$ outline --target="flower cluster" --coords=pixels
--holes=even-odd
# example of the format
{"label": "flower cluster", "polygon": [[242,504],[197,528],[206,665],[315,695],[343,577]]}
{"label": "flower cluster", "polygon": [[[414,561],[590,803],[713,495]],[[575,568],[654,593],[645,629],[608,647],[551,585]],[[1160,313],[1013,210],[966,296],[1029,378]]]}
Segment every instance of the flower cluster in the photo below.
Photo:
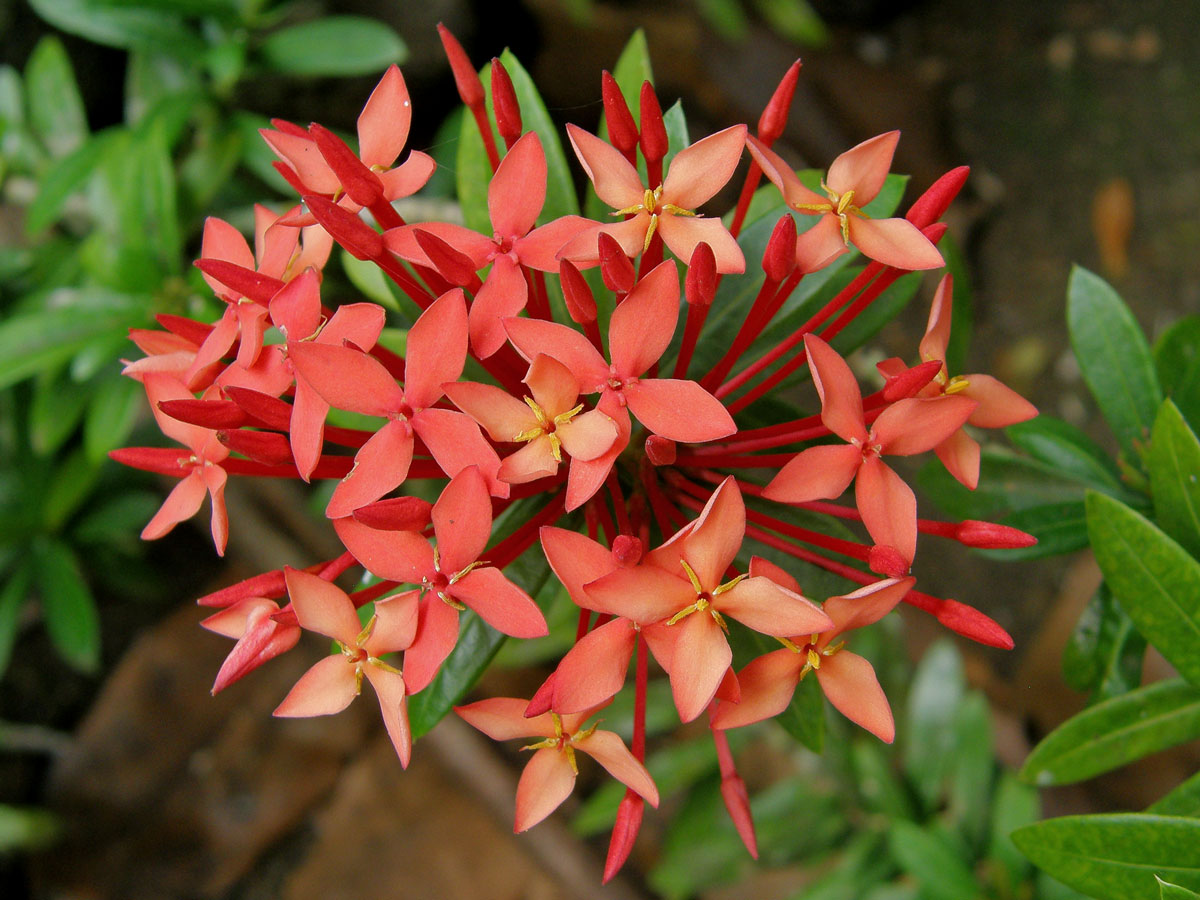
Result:
{"label": "flower cluster", "polygon": [[[756,845],[745,794],[724,731],[778,715],[810,672],[837,710],[886,742],[895,735],[891,711],[870,662],[851,651],[855,633],[905,601],[959,633],[991,646],[1012,646],[1004,629],[968,605],[919,592],[910,571],[921,533],[984,547],[1027,546],[1030,536],[992,523],[919,520],[915,496],[883,457],[934,452],[965,486],[978,482],[979,447],[965,427],[996,428],[1034,416],[1031,405],[987,375],[949,376],[944,363],[950,327],[951,283],[942,279],[915,366],[895,358],[880,364],[885,386],[865,397],[837,346],[840,335],[906,272],[942,267],[939,219],[966,179],[965,168],[944,175],[900,219],[871,211],[886,185],[897,132],[869,140],[835,158],[816,193],[770,148],[783,131],[800,64],[787,72],[752,135],[740,124],[684,146],[672,146],[654,89],[641,85],[639,128],[614,78],[602,82],[608,140],[568,125],[569,144],[610,217],[546,216],[551,131],[524,130],[515,82],[498,59],[491,62],[491,99],[454,38],[443,30],[444,45],[491,171],[485,190],[490,234],[443,221],[406,222],[393,203],[421,189],[436,168],[430,156],[405,149],[411,117],[410,97],[398,68],[387,71],[358,118],[357,152],[327,128],[278,121],[263,134],[300,203],[278,214],[259,206],[253,247],[227,222],[208,220],[198,266],[225,312],[214,324],[163,315],[164,330],[132,335],[146,356],[125,369],[142,382],[161,431],[184,449],[130,448],[113,453],[120,461],[181,479],[142,536],[160,537],[211,499],[212,539],[221,554],[229,531],[222,493],[229,475],[335,481],[325,512],[346,553],[260,575],[200,600],[219,609],[205,624],[236,641],[213,686],[218,691],[314,632],[337,642],[284,697],[276,716],[338,713],[370,682],[402,766],[411,758],[409,699],[443,678],[438,694],[461,697],[472,685],[449,675],[466,613],[510,638],[535,638],[548,633],[537,584],[510,571],[517,558],[534,559],[579,607],[576,640],[532,699],[492,698],[456,708],[461,717],[495,739],[535,738],[518,792],[515,828],[524,831],[550,813],[571,791],[582,750],[628,787],[609,854],[608,877],[623,864],[656,787],[644,765],[649,658],[666,673],[680,721],[707,716],[720,761],[725,802],[751,853]],[[412,311],[401,353],[380,341],[389,313],[371,301],[326,306],[321,273],[334,244],[379,268]],[[624,688],[634,659],[635,720],[632,746],[587,721]],[[858,250],[868,263],[799,322],[794,297]],[[818,566],[846,580],[845,594],[811,599],[782,561],[807,571]],[[803,417],[770,391],[808,372],[821,410]],[[780,215],[760,255],[747,253],[751,203]],[[700,212],[748,162],[737,206],[726,219]],[[853,540],[812,529],[813,513],[861,523],[866,539]],[[735,633],[757,632],[772,651],[741,659],[730,645]],[[347,594],[332,582],[349,569],[368,573],[370,586]],[[852,484],[855,504],[831,504]]]}

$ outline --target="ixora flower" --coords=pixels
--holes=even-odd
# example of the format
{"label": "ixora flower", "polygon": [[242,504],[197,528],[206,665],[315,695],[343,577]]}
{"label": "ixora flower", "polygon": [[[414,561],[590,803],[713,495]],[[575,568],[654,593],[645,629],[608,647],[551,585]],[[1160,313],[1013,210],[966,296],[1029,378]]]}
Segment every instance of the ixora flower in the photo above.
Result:
{"label": "ixora flower", "polygon": [[407,766],[411,751],[411,737],[406,708],[406,688],[401,671],[380,657],[403,650],[412,644],[417,628],[417,592],[410,591],[377,602],[373,615],[365,627],[361,625],[351,599],[336,586],[314,575],[288,568],[285,572],[289,596],[301,627],[333,639],[337,644],[339,652],[324,658],[305,673],[273,713],[281,717],[303,717],[335,714],[346,708],[361,691],[364,676],[376,692],[386,728],[402,765]]}
{"label": "ixora flower", "polygon": [[[613,237],[631,259],[646,250],[656,232],[678,259],[688,261],[699,242],[707,243],[714,253],[718,273],[744,273],[746,260],[739,246],[719,218],[699,217],[694,210],[714,196],[731,177],[741,156],[747,130],[744,125],[735,126],[707,137],[678,152],[672,160],[663,183],[650,188],[644,186],[636,170],[618,149],[577,127],[568,124],[569,138],[600,199],[629,218],[599,229]],[[558,254],[564,259],[593,261],[599,258],[595,234],[589,232],[570,241]]]}
{"label": "ixora flower", "polygon": [[895,131],[868,140],[836,157],[821,185],[827,196],[823,197],[804,186],[791,167],[765,145],[750,136],[746,145],[764,173],[783,194],[788,205],[801,213],[821,216],[820,220],[797,240],[797,263],[805,270],[824,264],[854,245],[867,257],[897,268],[918,270],[941,267],[945,263],[936,247],[910,222],[901,218],[871,219],[861,209],[877,196],[885,181],[900,133]]}
{"label": "ixora flower", "polygon": [[517,791],[514,832],[522,832],[539,823],[558,807],[572,791],[578,772],[576,751],[583,752],[597,761],[615,778],[657,808],[659,798],[657,788],[644,765],[633,756],[616,733],[598,729],[598,722],[585,729],[579,728],[596,710],[565,716],[550,712],[526,718],[527,701],[516,698],[493,698],[464,706],[455,707],[455,712],[466,721],[495,740],[542,738],[522,749],[534,751],[522,774]]}

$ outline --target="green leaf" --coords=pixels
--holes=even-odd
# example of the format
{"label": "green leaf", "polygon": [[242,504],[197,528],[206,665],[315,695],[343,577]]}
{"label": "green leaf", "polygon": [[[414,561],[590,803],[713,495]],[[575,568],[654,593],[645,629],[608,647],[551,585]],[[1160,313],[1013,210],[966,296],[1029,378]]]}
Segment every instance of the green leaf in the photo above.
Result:
{"label": "green leaf", "polygon": [[8,666],[17,637],[22,608],[27,598],[32,576],[28,561],[19,562],[15,572],[6,573],[6,582],[0,590],[0,677],[2,677]]}
{"label": "green leaf", "polygon": [[1151,754],[1200,736],[1200,691],[1178,678],[1154,684],[1108,700],[1086,709],[1057,728],[1034,748],[1021,770],[1021,779],[1039,786],[1063,785],[1090,778]]}
{"label": "green leaf", "polygon": [[1200,428],[1200,316],[1193,315],[1180,318],[1162,334],[1154,345],[1154,359],[1157,373],[1163,392],[1173,400],[1193,428]]}
{"label": "green leaf", "polygon": [[1102,448],[1076,427],[1065,422],[1045,415],[1041,415],[1034,419],[1005,428],[1005,434],[1014,445],[1035,459],[1078,481],[1110,494],[1124,490],[1120,480],[1120,472]]}
{"label": "green leaf", "polygon": [[57,451],[72,434],[83,415],[93,393],[92,386],[86,383],[79,383],[63,376],[62,371],[48,371],[35,381],[33,398],[29,411],[29,437],[31,448],[40,455],[49,455]]}
{"label": "green leaf", "polygon": [[1100,900],[1157,900],[1160,896],[1156,875],[1190,889],[1200,887],[1200,820],[1141,814],[1068,816],[1044,821],[1018,829],[1011,836],[1017,847],[1038,866],[1060,881]]}
{"label": "green leaf", "polygon": [[127,49],[132,48],[159,49],[169,46],[175,56],[197,58],[203,53],[204,43],[188,25],[182,15],[171,11],[123,4],[98,2],[94,0],[30,0],[30,4],[39,16],[64,31],[104,45]]}
{"label": "green leaf", "polygon": [[232,124],[241,137],[241,161],[256,176],[281,195],[294,197],[294,191],[283,177],[274,168],[272,164],[277,159],[259,133],[259,129],[270,127],[270,121],[265,117],[242,111],[235,111],[231,117]]}
{"label": "green leaf", "polygon": [[1084,548],[1088,545],[1088,537],[1084,504],[1080,501],[1050,504],[1020,510],[1002,519],[1003,524],[1028,532],[1037,538],[1038,543],[1030,547],[988,551],[986,555],[1009,560],[1031,559],[1067,553]]}
{"label": "green leaf", "polygon": [[47,631],[56,649],[65,661],[75,668],[88,673],[96,671],[100,661],[100,640],[99,621],[94,599],[81,574],[76,557],[63,542],[41,539],[33,543],[35,575]]}
{"label": "green leaf", "polygon": [[980,887],[969,867],[947,842],[935,834],[910,821],[892,821],[889,833],[889,843],[892,855],[903,870],[915,878],[923,890],[923,895],[933,900],[962,900],[980,896]]}
{"label": "green leaf", "polygon": [[774,32],[792,42],[811,47],[822,47],[828,42],[829,34],[822,20],[806,0],[755,0],[755,6]]}
{"label": "green leaf", "polygon": [[1159,815],[1170,816],[1184,816],[1194,818],[1200,818],[1200,772],[1199,771],[1149,807],[1146,812]]}
{"label": "green leaf", "polygon": [[[1037,790],[1022,783],[1011,772],[1002,772],[992,803],[990,835],[987,856],[1004,866],[1008,874],[1008,885],[1015,886],[1026,879],[1030,866],[1011,841],[1010,834],[1017,828],[1037,821],[1040,817],[1040,803]],[[1005,896],[1013,896],[1016,891],[1010,891]]]}
{"label": "green leaf", "polygon": [[706,23],[725,41],[739,42],[746,38],[749,30],[749,21],[738,0],[697,0],[697,6]]}
{"label": "green leaf", "polygon": [[57,37],[49,35],[38,41],[29,59],[25,73],[27,95],[30,99],[29,114],[31,127],[54,158],[61,158],[82,146],[89,133],[86,115],[73,70],[65,49]]}
{"label": "green leaf", "polygon": [[1153,428],[1146,461],[1154,502],[1155,518],[1162,529],[1195,556],[1200,556],[1200,443],[1175,404],[1167,400],[1160,409]]}
{"label": "green leaf", "polygon": [[107,146],[113,139],[114,133],[110,131],[96,136],[88,140],[77,149],[54,161],[42,174],[38,184],[38,191],[28,208],[25,224],[26,235],[35,235],[59,221],[67,201],[74,195],[80,192],[102,159]]}
{"label": "green leaf", "polygon": [[1113,599],[1107,583],[1102,582],[1082,613],[1063,653],[1063,677],[1073,689],[1083,692],[1095,691],[1095,702],[1125,693],[1139,685],[1146,643],[1125,612]]}
{"label": "green leaf", "polygon": [[1097,493],[1089,493],[1086,500],[1089,532],[1097,561],[1114,594],[1139,630],[1185,678],[1195,685],[1200,685],[1200,567],[1192,556],[1143,516],[1118,501]]}
{"label": "green leaf", "polygon": [[987,831],[995,765],[991,716],[987,701],[982,694],[972,692],[965,697],[958,709],[955,723],[956,749],[949,782],[949,810],[951,821],[973,846],[980,845]]}
{"label": "green leaf", "polygon": [[882,813],[892,820],[915,818],[916,814],[912,801],[894,767],[894,754],[888,752],[877,740],[855,739],[851,745],[850,759],[853,769],[854,781],[865,808],[869,811]]}
{"label": "green leaf", "polygon": [[[461,125],[457,148],[456,164],[457,176],[456,180],[457,198],[462,210],[463,220],[466,227],[482,233],[491,233],[490,215],[487,204],[487,189],[493,174],[474,116],[467,114],[462,116]],[[490,78],[483,76],[484,89],[490,93]],[[498,141],[493,127],[493,139]],[[490,72],[490,68],[485,67],[485,72]]]}
{"label": "green leaf", "polygon": [[1077,265],[1072,271],[1068,287],[1067,317],[1071,343],[1085,381],[1123,450],[1132,459],[1136,458],[1135,443],[1142,443],[1148,435],[1162,399],[1150,350],[1142,331],[1128,308],[1114,290],[1102,279]]}
{"label": "green leaf", "polygon": [[915,296],[924,276],[916,271],[902,276],[889,286],[865,309],[829,342],[842,356],[847,356],[874,336],[886,325],[894,320]]}
{"label": "green leaf", "polygon": [[0,804],[0,853],[11,853],[15,851],[33,851],[49,846],[59,835],[61,828],[59,821],[53,814],[43,809]]}
{"label": "green leaf", "polygon": [[1200,900],[1200,894],[1164,880],[1155,876],[1160,889],[1160,896],[1161,900]]}
{"label": "green leaf", "polygon": [[389,309],[399,311],[399,305],[395,299],[389,286],[389,279],[377,265],[369,260],[359,260],[343,249],[340,255],[343,269],[353,285],[369,300],[379,303]]}
{"label": "green leaf", "polygon": [[98,385],[84,421],[84,447],[87,460],[95,465],[102,462],[108,452],[124,443],[135,425],[143,409],[145,395],[139,384],[132,379],[124,377],[112,377],[104,380]]}
{"label": "green leaf", "polygon": [[393,64],[401,64],[407,57],[407,46],[396,32],[379,20],[356,16],[331,16],[279,29],[267,36],[259,48],[259,53],[270,69],[294,75],[311,76],[346,76],[375,74]]}
{"label": "green leaf", "polygon": [[904,743],[905,768],[926,810],[936,807],[945,776],[952,769],[956,744],[955,715],[965,691],[965,680],[961,657],[951,641],[943,640],[933,645],[925,654],[914,676],[908,699],[907,728]]}
{"label": "green leaf", "polygon": [[49,488],[41,499],[42,518],[45,528],[52,533],[60,530],[86,500],[99,475],[99,468],[87,460],[82,449],[76,449],[57,464]]}

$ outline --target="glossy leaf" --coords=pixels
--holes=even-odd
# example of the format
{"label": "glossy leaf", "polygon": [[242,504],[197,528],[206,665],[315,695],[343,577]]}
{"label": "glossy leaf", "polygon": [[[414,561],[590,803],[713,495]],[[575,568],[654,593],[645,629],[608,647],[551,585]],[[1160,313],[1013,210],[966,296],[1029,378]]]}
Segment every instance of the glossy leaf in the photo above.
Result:
{"label": "glossy leaf", "polygon": [[1156,521],[1162,529],[1195,556],[1200,556],[1200,442],[1174,403],[1169,400],[1162,405],[1155,421],[1146,461],[1154,503]]}
{"label": "glossy leaf", "polygon": [[84,446],[87,459],[94,464],[100,462],[108,452],[126,441],[143,409],[144,393],[137,382],[127,378],[113,377],[103,381],[97,386],[84,421]]}
{"label": "glossy leaf", "polygon": [[1178,679],[1154,684],[1092,706],[1062,724],[1036,746],[1027,759],[1020,773],[1024,780],[1042,786],[1067,784],[1093,777],[1148,755],[1200,736],[1200,690]]}
{"label": "glossy leaf", "polygon": [[407,46],[396,32],[379,20],[349,15],[326,17],[283,28],[268,35],[259,48],[259,53],[269,68],[292,75],[313,76],[343,76],[376,74],[393,64],[401,64],[407,58]]}
{"label": "glossy leaf", "polygon": [[1107,493],[1122,490],[1119,471],[1102,448],[1076,427],[1066,422],[1045,415],[1041,415],[1034,419],[1005,428],[1005,434],[1014,445],[1035,459],[1052,466],[1059,472]]}
{"label": "glossy leaf", "polygon": [[1200,819],[1200,772],[1199,771],[1149,807],[1147,812],[1159,815],[1172,816],[1183,816]]}
{"label": "glossy leaf", "polygon": [[1189,889],[1200,888],[1200,820],[1144,814],[1067,816],[1044,821],[1018,829],[1011,835],[1016,846],[1038,866],[1060,881],[1093,897],[1109,900],[1157,900],[1159,893],[1156,875]]}
{"label": "glossy leaf", "polygon": [[64,376],[61,372],[47,372],[35,382],[32,402],[29,411],[29,440],[32,449],[40,455],[48,455],[56,452],[73,432],[83,416],[93,394],[93,385],[86,383],[78,383]]}
{"label": "glossy leaf", "polygon": [[1170,326],[1156,341],[1153,351],[1155,365],[1163,393],[1170,397],[1193,428],[1200,428],[1200,316],[1190,315],[1180,319]]}
{"label": "glossy leaf", "polygon": [[1140,684],[1146,642],[1133,625],[1127,614],[1113,599],[1107,583],[1102,582],[1081,615],[1063,653],[1063,674],[1068,685],[1081,692],[1094,692],[1092,700],[1096,702],[1128,692]]}
{"label": "glossy leaf", "polygon": [[104,45],[126,49],[171,47],[174,55],[197,59],[204,51],[204,43],[197,34],[188,27],[183,16],[174,11],[121,4],[100,3],[95,0],[30,0],[30,4],[39,16],[64,31]]}
{"label": "glossy leaf", "polygon": [[917,880],[921,887],[923,895],[931,900],[963,900],[963,898],[980,896],[980,887],[973,874],[953,847],[938,835],[912,822],[902,820],[892,822],[889,832],[889,842],[892,855],[903,870]]}
{"label": "glossy leaf", "polygon": [[57,222],[61,216],[67,201],[82,190],[100,162],[113,136],[111,132],[90,138],[78,148],[54,161],[45,171],[39,180],[37,194],[27,208],[25,227],[27,234],[35,235]]}
{"label": "glossy leaf", "polygon": [[1105,281],[1087,270],[1077,266],[1073,269],[1068,286],[1067,317],[1071,343],[1082,373],[1097,404],[1126,454],[1135,457],[1134,443],[1144,441],[1148,436],[1161,401],[1161,393],[1149,347],[1140,327],[1123,301]]}
{"label": "glossy leaf", "polygon": [[1018,884],[1027,877],[1030,865],[1012,842],[1010,835],[1017,828],[1037,821],[1040,817],[1040,803],[1037,789],[1022,783],[1011,772],[1003,772],[993,796],[991,808],[991,827],[987,854],[989,859],[995,860],[1002,864],[1007,871],[1010,884]]}
{"label": "glossy leaf", "polygon": [[76,557],[65,544],[52,540],[40,540],[34,543],[35,580],[48,634],[59,655],[73,667],[84,672],[93,672],[98,668],[100,660],[100,640],[99,621],[94,599],[82,576]]}
{"label": "glossy leaf", "polygon": [[923,657],[913,678],[908,699],[904,753],[905,768],[925,808],[936,808],[943,780],[953,765],[956,744],[955,715],[966,689],[961,656],[951,642],[943,640],[930,647]]}
{"label": "glossy leaf", "polygon": [[[123,331],[131,323],[130,298],[110,293],[112,304],[108,309],[96,304],[89,308],[83,308],[75,302],[82,292],[64,290],[60,293],[61,303],[41,311],[12,318],[0,324],[0,388],[9,386],[40,371],[59,365],[69,359],[100,336],[115,331]],[[100,292],[88,292],[97,297]]]}
{"label": "glossy leaf", "polygon": [[1160,890],[1160,896],[1161,900],[1200,900],[1200,894],[1175,884],[1166,881],[1156,876]]}
{"label": "glossy leaf", "polygon": [[1032,559],[1072,552],[1086,547],[1088,543],[1085,509],[1082,500],[1073,502],[1049,504],[1023,509],[1003,518],[1003,524],[1028,532],[1037,538],[1037,543],[1029,547],[989,551],[985,555],[1010,560]]}
{"label": "glossy leaf", "polygon": [[1087,504],[1089,534],[1098,563],[1116,597],[1141,632],[1185,678],[1195,685],[1200,685],[1200,575],[1200,563],[1150,521],[1118,501],[1100,494],[1088,493]]}
{"label": "glossy leaf", "polygon": [[82,99],[67,52],[58,38],[51,35],[42,38],[34,48],[25,71],[26,89],[29,99],[29,118],[33,130],[54,158],[64,157],[82,146],[88,135],[88,125]]}

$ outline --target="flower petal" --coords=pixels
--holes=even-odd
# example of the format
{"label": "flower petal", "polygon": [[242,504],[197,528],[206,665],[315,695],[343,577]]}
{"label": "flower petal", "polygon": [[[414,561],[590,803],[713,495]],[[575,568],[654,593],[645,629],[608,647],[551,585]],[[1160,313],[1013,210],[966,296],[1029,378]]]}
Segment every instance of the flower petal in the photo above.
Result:
{"label": "flower petal", "polygon": [[533,359],[523,382],[529,387],[534,399],[551,418],[574,409],[579,393],[577,380],[569,368],[550,356],[539,354]]}
{"label": "flower petal", "polygon": [[541,527],[539,535],[544,553],[556,577],[566,588],[573,602],[582,608],[591,608],[590,600],[583,586],[602,577],[615,569],[616,564],[609,549],[580,533],[551,526]]}
{"label": "flower petal", "polygon": [[576,777],[563,752],[552,747],[536,750],[523,772],[517,787],[514,832],[520,833],[539,823],[558,807],[570,794],[573,789]]}
{"label": "flower petal", "polygon": [[576,749],[586,753],[596,759],[613,777],[644,798],[654,807],[658,807],[659,795],[652,778],[644,765],[633,756],[618,735],[610,731],[598,730],[588,736],[573,742]]}
{"label": "flower petal", "polygon": [[637,172],[619,151],[608,143],[572,124],[567,124],[567,130],[570,141],[582,166],[593,184],[597,196],[605,203],[615,209],[622,209],[641,204],[645,189]]}
{"label": "flower petal", "polygon": [[991,376],[979,374],[964,376],[969,385],[961,391],[961,395],[979,403],[978,407],[973,411],[967,421],[974,426],[985,428],[995,428],[1006,427],[1035,417],[1038,413],[1036,408],[1019,394]]}
{"label": "flower petal", "polygon": [[797,268],[805,273],[815,272],[824,267],[849,249],[843,238],[839,218],[832,214],[822,214],[810,228],[798,234],[795,249],[795,256]]}
{"label": "flower petal", "polygon": [[613,312],[609,329],[609,346],[612,363],[622,377],[639,376],[657,362],[670,344],[679,316],[679,288],[678,271],[674,262],[668,260],[658,265],[638,281],[633,289]]}
{"label": "flower petal", "polygon": [[459,631],[459,611],[430,591],[422,600],[419,612],[417,634],[413,643],[405,653],[403,671],[407,692],[414,694],[424,689],[436,676],[441,665],[455,647]]}
{"label": "flower petal", "polygon": [[542,478],[556,475],[560,463],[554,458],[552,445],[548,436],[542,435],[525,444],[521,449],[502,460],[499,471],[500,479],[510,484],[522,484]]}
{"label": "flower petal", "polygon": [[430,407],[442,396],[442,384],[457,381],[463,370],[467,352],[468,328],[466,303],[462,289],[454,289],[442,295],[423,312],[409,331],[406,344],[405,385],[405,396],[414,410]]}
{"label": "flower petal", "polygon": [[399,409],[404,400],[404,392],[379,361],[357,349],[310,341],[289,342],[288,354],[296,370],[328,404],[337,408],[369,415],[384,416]]}
{"label": "flower petal", "polygon": [[159,509],[143,529],[140,536],[144,540],[152,540],[162,537],[173,529],[175,525],[190,518],[198,512],[203,502],[206,492],[206,484],[197,469],[193,469],[173,488]]}
{"label": "flower petal", "polygon": [[749,136],[746,141],[747,148],[766,176],[782,193],[787,203],[794,207],[806,205],[820,205],[829,203],[829,199],[809,189],[802,184],[792,168],[779,156],[753,136]]}
{"label": "flower petal", "polygon": [[974,400],[958,394],[931,398],[908,398],[897,401],[887,408],[873,424],[871,432],[872,441],[880,445],[882,454],[905,456],[925,452],[943,441],[966,423],[979,404]]}
{"label": "flower petal", "polygon": [[850,444],[821,445],[804,450],[782,468],[764,490],[762,496],[768,499],[786,503],[801,503],[819,499],[834,499],[840,496],[854,479],[862,462],[862,453],[858,448]]}
{"label": "flower petal", "polygon": [[497,477],[501,463],[496,451],[483,436],[477,424],[464,414],[444,409],[422,409],[413,419],[414,430],[419,435],[434,459],[451,479],[466,467],[477,466],[487,483],[488,489],[493,497],[508,498],[510,487]]}
{"label": "flower petal", "polygon": [[676,257],[686,263],[690,261],[697,245],[702,242],[708,244],[713,252],[716,272],[726,274],[739,274],[745,272],[745,258],[737,242],[720,219],[707,217],[689,217],[664,213],[658,218],[658,232],[667,246]]}
{"label": "flower petal", "polygon": [[493,441],[503,443],[512,442],[516,436],[536,425],[536,417],[527,405],[496,386],[472,382],[456,382],[444,385],[446,396],[460,409],[483,427]]}
{"label": "flower petal", "polygon": [[449,576],[462,570],[479,559],[491,536],[492,520],[492,505],[486,482],[476,466],[468,466],[455,475],[444,489],[432,510],[432,520],[438,548],[441,570]]}
{"label": "flower petal", "polygon": [[334,528],[343,544],[366,569],[382,579],[420,585],[423,579],[434,575],[432,548],[425,537],[414,531],[385,531],[369,527],[350,517],[334,520]]}
{"label": "flower petal", "polygon": [[933,448],[936,454],[951,475],[970,490],[975,490],[978,485],[981,453],[980,445],[961,428]]}
{"label": "flower petal", "polygon": [[756,658],[737,674],[742,696],[737,704],[723,702],[719,704],[712,723],[714,728],[723,729],[742,726],[767,719],[780,713],[788,706],[796,689],[805,660],[803,655],[788,649],[781,649]]}
{"label": "flower petal", "polygon": [[723,404],[694,381],[677,379],[645,379],[625,388],[624,393],[631,411],[643,425],[656,434],[680,442],[705,442],[729,436],[736,432],[736,425]]}
{"label": "flower petal", "polygon": [[804,340],[810,368],[814,383],[822,402],[821,420],[832,432],[848,442],[856,440],[864,444],[868,436],[864,420],[861,391],[853,374],[843,358],[825,341],[813,334],[806,334]]}
{"label": "flower petal", "polygon": [[736,556],[744,539],[746,518],[744,501],[734,479],[732,476],[726,478],[710,497],[685,539],[682,554],[696,574],[704,590],[712,591],[722,582],[725,572]]}
{"label": "flower petal", "polygon": [[525,717],[524,712],[528,705],[527,701],[517,698],[498,697],[454,707],[456,713],[465,721],[494,740],[499,741],[530,737],[555,737],[555,731],[551,717],[548,713],[532,717]]}
{"label": "flower petal", "polygon": [[507,151],[488,187],[488,208],[494,231],[504,237],[520,237],[532,229],[544,205],[546,193],[547,165],[543,148],[536,132],[528,131]]}
{"label": "flower petal", "polygon": [[408,422],[394,420],[388,422],[358,450],[352,470],[336,487],[326,509],[326,516],[332,519],[348,516],[356,509],[382,497],[405,481],[411,464],[414,442]]}
{"label": "flower petal", "polygon": [[586,460],[596,459],[609,451],[618,438],[617,424],[609,417],[597,409],[593,409],[556,428],[556,433],[562,443],[562,447],[573,459]]}
{"label": "flower petal", "polygon": [[512,248],[524,266],[542,271],[557,272],[559,267],[559,253],[567,243],[587,232],[597,230],[599,226],[595,221],[580,216],[568,215],[551,221],[514,241]]}
{"label": "flower petal", "polygon": [[732,653],[723,632],[711,615],[707,611],[690,614],[671,627],[679,630],[671,663],[670,680],[674,702],[682,722],[689,722],[699,716],[713,698],[732,660]]}
{"label": "flower petal", "polygon": [[871,456],[862,463],[856,482],[856,502],[864,523],[872,539],[878,544],[893,547],[911,562],[915,555],[917,532],[915,495],[905,482],[877,456]]}
{"label": "flower petal", "polygon": [[469,313],[470,344],[478,358],[484,359],[492,355],[505,344],[508,337],[503,325],[503,319],[515,316],[525,308],[528,298],[528,286],[521,271],[508,255],[501,255],[495,259],[491,270],[471,305]]}
{"label": "flower petal", "polygon": [[522,357],[531,362],[541,353],[551,356],[565,365],[577,377],[582,393],[593,393],[602,389],[609,376],[609,365],[587,338],[580,332],[562,325],[541,320],[517,317],[504,320],[504,325],[510,340]]}
{"label": "flower petal", "polygon": [[359,158],[368,169],[374,166],[390,167],[399,155],[408,138],[412,112],[409,93],[400,70],[396,65],[390,65],[372,92],[357,120],[357,131],[359,139]]}
{"label": "flower petal", "polygon": [[377,657],[390,653],[407,649],[415,638],[418,619],[418,602],[420,591],[411,590],[376,601],[374,609],[375,615],[375,624],[369,637],[363,646],[369,655]]}
{"label": "flower petal", "polygon": [[915,577],[887,579],[865,586],[849,594],[831,597],[826,600],[823,609],[833,621],[835,628],[821,635],[819,646],[825,648],[843,633],[875,623],[891,612],[915,584]]}
{"label": "flower petal", "polygon": [[892,743],[895,735],[894,720],[885,694],[879,684],[872,665],[862,657],[843,649],[822,660],[821,666],[816,673],[823,691],[830,703],[849,719],[867,730],[886,743]]}
{"label": "flower petal", "polygon": [[804,597],[787,590],[766,577],[750,577],[740,582],[729,591],[715,598],[714,605],[723,613],[764,634],[775,636],[785,636],[816,633],[830,628],[832,623],[828,615]]}
{"label": "flower petal", "polygon": [[887,265],[908,270],[920,270],[938,268],[945,264],[940,252],[912,223],[902,218],[872,219],[852,214],[847,218],[849,239],[865,256]]}
{"label": "flower petal", "polygon": [[401,165],[380,173],[379,178],[382,184],[384,197],[389,202],[409,196],[421,189],[429,180],[436,169],[436,163],[432,157],[425,153],[413,150]]}
{"label": "flower petal", "polygon": [[469,607],[481,616],[487,623],[503,633],[514,637],[525,638],[543,637],[548,633],[548,627],[540,610],[529,595],[505,576],[499,569],[492,567],[480,567],[472,570],[464,577],[447,588],[446,593]]}
{"label": "flower petal", "polygon": [[839,155],[830,166],[825,182],[834,193],[841,195],[848,191],[854,191],[853,204],[861,208],[873,200],[881,189],[888,173],[900,135],[900,131],[892,131],[867,140]]}
{"label": "flower petal", "polygon": [[919,353],[922,361],[935,360],[945,361],[951,330],[953,303],[952,299],[953,277],[948,272],[939,283],[933,299],[925,333],[919,345]]}
{"label": "flower petal", "polygon": [[564,656],[555,671],[551,709],[561,714],[577,713],[594,708],[617,694],[623,687],[634,648],[637,633],[632,623],[625,618],[616,618],[584,635]]}
{"label": "flower petal", "polygon": [[[745,125],[736,125],[708,136],[679,151],[671,161],[663,186],[661,202],[673,204],[685,210],[694,210],[717,194],[731,178],[739,162],[746,141],[747,129]],[[690,254],[682,258],[690,261]]]}
{"label": "flower petal", "polygon": [[289,596],[298,621],[305,630],[316,632],[352,646],[362,628],[351,600],[342,590],[332,583],[313,574],[285,566],[284,573]]}
{"label": "flower petal", "polygon": [[304,717],[336,714],[346,708],[355,698],[358,692],[354,667],[340,654],[327,656],[309,669],[297,682],[279,706],[274,710],[273,715],[279,717]]}
{"label": "flower petal", "polygon": [[407,713],[406,694],[406,686],[401,673],[389,671],[369,662],[364,667],[364,673],[376,692],[385,726],[402,766],[406,768],[411,757],[412,737]]}
{"label": "flower petal", "polygon": [[624,617],[640,624],[647,624],[666,619],[696,601],[696,593],[688,581],[681,566],[677,575],[652,566],[641,565],[630,569],[619,568],[596,580],[586,584],[584,590],[588,599],[586,606],[597,611]]}

